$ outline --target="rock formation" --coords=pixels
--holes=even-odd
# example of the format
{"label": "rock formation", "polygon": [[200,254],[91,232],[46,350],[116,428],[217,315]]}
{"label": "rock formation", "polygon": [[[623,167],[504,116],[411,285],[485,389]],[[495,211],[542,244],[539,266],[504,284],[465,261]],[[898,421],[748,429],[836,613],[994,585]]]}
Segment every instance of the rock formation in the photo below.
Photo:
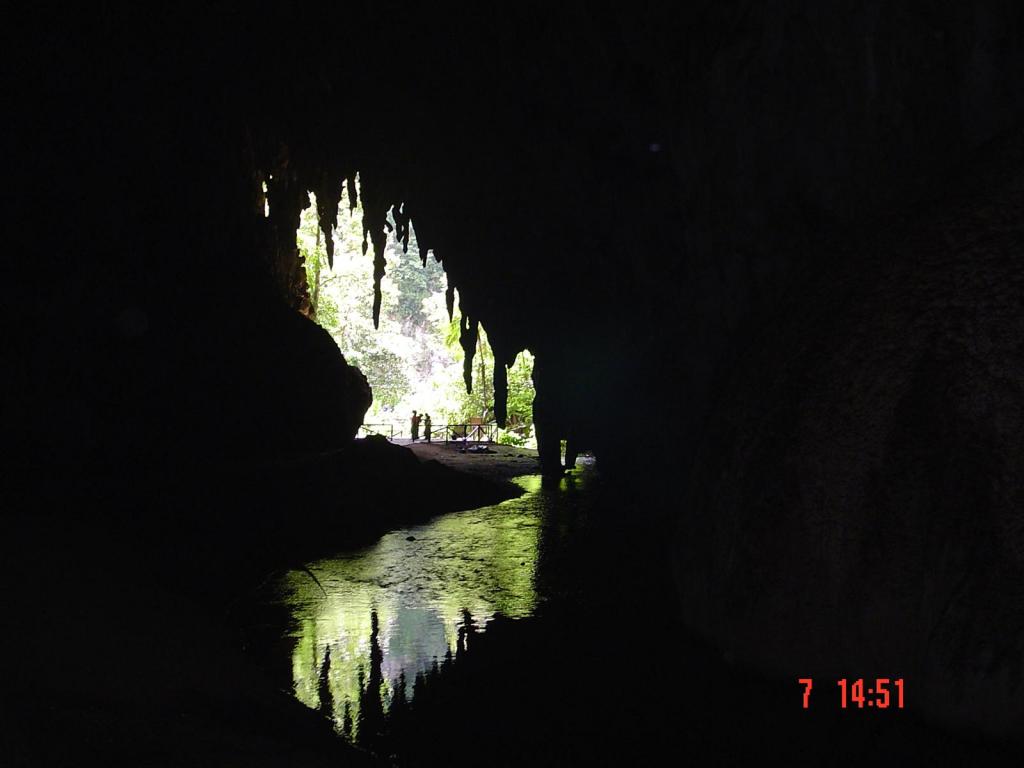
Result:
{"label": "rock formation", "polygon": [[811,298],[757,335],[741,370],[715,404],[715,428],[696,468],[677,545],[678,580],[689,619],[734,654],[780,672],[801,668],[842,679],[850,669],[893,670],[915,683],[917,707],[946,722],[1012,734],[1024,720],[1022,678],[1024,561],[1021,538],[1021,494],[1024,489],[1022,357],[1024,263],[1019,259],[1024,238],[1024,159],[1019,140],[998,153],[1014,172],[984,173],[984,194],[963,182],[964,197],[932,206],[927,213],[857,247],[847,271],[806,287]]}

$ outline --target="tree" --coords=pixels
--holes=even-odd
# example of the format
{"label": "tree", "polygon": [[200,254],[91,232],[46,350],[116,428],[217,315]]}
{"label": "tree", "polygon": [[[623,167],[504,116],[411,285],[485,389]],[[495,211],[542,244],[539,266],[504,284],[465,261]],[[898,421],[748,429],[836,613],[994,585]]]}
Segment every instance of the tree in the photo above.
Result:
{"label": "tree", "polygon": [[391,306],[390,315],[403,327],[403,332],[409,335],[417,331],[426,332],[437,330],[432,327],[432,320],[422,304],[429,298],[445,290],[445,281],[443,269],[433,258],[428,258],[425,265],[422,264],[419,248],[414,233],[410,233],[408,252],[404,253],[401,244],[393,240],[389,240],[388,255],[389,272],[397,288],[397,297]]}

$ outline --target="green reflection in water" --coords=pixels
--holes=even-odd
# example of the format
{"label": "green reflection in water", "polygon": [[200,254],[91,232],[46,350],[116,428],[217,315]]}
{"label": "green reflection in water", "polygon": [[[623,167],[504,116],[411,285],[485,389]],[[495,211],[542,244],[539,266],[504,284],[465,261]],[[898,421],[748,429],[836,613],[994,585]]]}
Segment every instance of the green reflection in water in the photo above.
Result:
{"label": "green reflection in water", "polygon": [[400,676],[405,674],[404,698],[411,698],[415,677],[457,650],[461,630],[464,644],[497,614],[518,619],[532,614],[536,604],[535,577],[542,512],[539,476],[518,479],[527,494],[495,506],[445,515],[427,524],[387,534],[373,546],[350,555],[314,562],[308,566],[326,590],[327,597],[306,573],[292,570],[282,582],[282,597],[292,611],[296,643],[291,664],[295,694],[303,703],[332,717],[338,730],[357,739],[360,723],[385,710],[393,700]]}

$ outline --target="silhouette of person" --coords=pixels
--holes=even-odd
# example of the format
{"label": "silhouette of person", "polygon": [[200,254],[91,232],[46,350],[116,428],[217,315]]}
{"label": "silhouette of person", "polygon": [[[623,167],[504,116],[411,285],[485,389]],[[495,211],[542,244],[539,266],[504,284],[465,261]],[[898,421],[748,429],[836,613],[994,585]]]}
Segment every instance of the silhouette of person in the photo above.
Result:
{"label": "silhouette of person", "polygon": [[424,436],[427,442],[431,442],[431,427],[432,423],[430,414],[426,412],[423,416],[424,426]]}
{"label": "silhouette of person", "polygon": [[414,409],[411,419],[411,437],[412,441],[416,441],[419,436],[419,427],[421,418]]}

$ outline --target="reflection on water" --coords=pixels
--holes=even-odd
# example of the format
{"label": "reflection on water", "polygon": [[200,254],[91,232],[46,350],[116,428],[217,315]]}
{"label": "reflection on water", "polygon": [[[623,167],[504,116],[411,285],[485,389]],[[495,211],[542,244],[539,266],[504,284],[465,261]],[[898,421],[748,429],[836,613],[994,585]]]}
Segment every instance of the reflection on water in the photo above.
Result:
{"label": "reflection on water", "polygon": [[545,500],[539,476],[518,479],[526,494],[495,506],[445,515],[427,524],[387,534],[371,548],[308,565],[320,586],[304,571],[290,571],[280,586],[280,596],[291,609],[295,642],[292,669],[295,694],[302,702],[332,718],[337,729],[348,737],[369,743],[387,711],[399,711],[413,696],[424,674],[443,666],[470,646],[474,632],[483,631],[495,615],[518,619],[532,614],[537,602],[535,577]]}

